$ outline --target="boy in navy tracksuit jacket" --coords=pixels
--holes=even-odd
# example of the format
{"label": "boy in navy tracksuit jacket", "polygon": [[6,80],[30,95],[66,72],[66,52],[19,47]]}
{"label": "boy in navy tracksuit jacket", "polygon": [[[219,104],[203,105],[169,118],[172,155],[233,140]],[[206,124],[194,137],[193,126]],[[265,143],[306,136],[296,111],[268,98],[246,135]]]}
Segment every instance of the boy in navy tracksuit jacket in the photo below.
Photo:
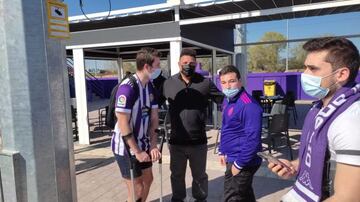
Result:
{"label": "boy in navy tracksuit jacket", "polygon": [[260,157],[258,157],[256,153],[261,151],[261,131],[262,109],[253,97],[251,97],[242,87],[240,79],[240,74],[234,66],[225,66],[220,72],[220,79],[223,91],[227,98],[223,103],[223,119],[221,131],[221,138],[219,150],[221,163],[226,166],[224,189],[224,201],[244,201],[248,202],[255,201],[255,196],[252,187],[252,180],[255,173],[260,166],[262,161]]}

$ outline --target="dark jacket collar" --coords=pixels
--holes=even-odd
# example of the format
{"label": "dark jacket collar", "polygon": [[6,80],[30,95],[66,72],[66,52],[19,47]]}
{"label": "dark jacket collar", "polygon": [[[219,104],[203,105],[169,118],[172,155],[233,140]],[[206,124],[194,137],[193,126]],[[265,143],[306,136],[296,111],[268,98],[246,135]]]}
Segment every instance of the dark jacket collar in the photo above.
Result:
{"label": "dark jacket collar", "polygon": [[236,102],[239,98],[242,93],[246,93],[245,89],[243,88],[245,87],[241,87],[240,91],[233,97],[229,99],[228,97],[228,102],[231,103]]}

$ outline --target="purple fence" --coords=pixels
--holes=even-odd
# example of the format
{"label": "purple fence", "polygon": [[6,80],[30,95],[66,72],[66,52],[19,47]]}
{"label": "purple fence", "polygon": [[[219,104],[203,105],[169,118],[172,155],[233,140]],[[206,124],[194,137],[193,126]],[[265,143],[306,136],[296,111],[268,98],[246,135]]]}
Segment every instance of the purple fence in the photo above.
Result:
{"label": "purple fence", "polygon": [[[103,87],[103,93],[104,97],[102,98],[109,98],[111,94],[112,89],[115,87],[118,82],[118,78],[116,77],[108,77],[106,78],[97,78],[97,82],[99,82],[101,83],[101,87]],[[87,82],[96,82],[92,79],[91,79],[87,79]]]}
{"label": "purple fence", "polygon": [[[263,84],[264,80],[276,80],[276,94],[281,95],[285,95],[286,92],[291,91],[293,92],[297,100],[314,100],[314,98],[306,95],[303,91],[301,86],[300,77],[301,73],[297,72],[291,72],[287,73],[252,73],[248,74],[247,81],[247,90],[250,94],[254,90],[263,90]],[[109,98],[111,94],[113,88],[118,82],[117,77],[112,77],[108,78],[97,78],[102,84],[104,88],[104,98]],[[219,79],[217,76],[215,84],[221,89]],[[92,100],[91,95],[92,90],[89,88],[88,99],[90,101]],[[360,83],[360,71],[356,79],[357,82]],[[74,92],[71,90],[72,86],[70,86],[70,92]],[[88,83],[92,81],[87,80]],[[90,93],[90,97],[89,96]]]}
{"label": "purple fence", "polygon": [[[302,89],[300,80],[301,74],[300,72],[291,72],[287,73],[252,73],[248,74],[247,81],[247,90],[250,94],[253,90],[263,90],[263,81],[266,80],[275,80],[276,82],[276,94],[283,95],[288,91],[292,91],[294,94],[297,100],[314,100],[314,98],[307,95],[306,95]],[[360,71],[355,81],[360,82]]]}
{"label": "purple fence", "polygon": [[247,81],[247,89],[250,94],[253,90],[263,90],[263,84],[264,80],[275,80],[276,82],[276,94],[279,95],[285,95],[287,91],[292,91],[294,94],[296,99],[299,100],[309,100],[313,99],[312,97],[308,96],[302,91],[301,86],[300,77],[301,73],[293,72],[295,73],[252,73],[248,74]]}
{"label": "purple fence", "polygon": [[[247,85],[246,90],[250,93],[254,90],[262,90],[263,92],[263,86],[264,80],[275,80],[276,82],[276,94],[281,95],[285,95],[287,91],[292,91],[294,94],[296,99],[299,100],[313,100],[315,99],[305,94],[302,89],[301,84],[300,78],[301,74],[300,72],[294,72],[282,73],[278,72],[280,73],[249,73],[247,77]],[[216,85],[220,90],[221,88],[219,79],[217,76],[216,81]],[[360,83],[360,71],[356,79],[357,82]]]}

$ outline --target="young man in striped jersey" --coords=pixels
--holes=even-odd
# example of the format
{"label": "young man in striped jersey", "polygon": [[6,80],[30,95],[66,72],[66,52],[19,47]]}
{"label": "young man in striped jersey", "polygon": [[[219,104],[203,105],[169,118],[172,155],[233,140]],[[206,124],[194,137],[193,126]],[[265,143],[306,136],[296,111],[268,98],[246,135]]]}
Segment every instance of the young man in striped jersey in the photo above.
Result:
{"label": "young man in striped jersey", "polygon": [[257,156],[257,152],[261,151],[261,133],[262,109],[254,98],[249,95],[242,86],[240,74],[236,67],[231,65],[223,67],[219,73],[222,90],[226,97],[223,102],[223,115],[219,150],[220,156],[220,163],[226,167],[224,186],[224,201],[249,202],[256,202],[252,186],[253,176],[260,166],[262,161],[260,157]]}
{"label": "young man in striped jersey", "polygon": [[[161,155],[157,146],[157,136],[154,130],[158,128],[158,105],[155,94],[155,90],[149,80],[158,76],[160,63],[160,55],[157,50],[150,48],[143,48],[137,53],[136,60],[137,71],[132,77],[135,77],[137,85],[134,85],[130,78],[125,79],[121,84],[117,91],[115,109],[117,120],[111,142],[112,150],[115,156],[123,178],[128,188],[128,201],[133,201],[132,196],[132,183],[130,177],[130,167],[129,158],[132,158],[134,167],[135,201],[146,201],[153,178],[152,171],[152,162],[158,160]],[[132,157],[130,157],[125,148],[128,144]]]}

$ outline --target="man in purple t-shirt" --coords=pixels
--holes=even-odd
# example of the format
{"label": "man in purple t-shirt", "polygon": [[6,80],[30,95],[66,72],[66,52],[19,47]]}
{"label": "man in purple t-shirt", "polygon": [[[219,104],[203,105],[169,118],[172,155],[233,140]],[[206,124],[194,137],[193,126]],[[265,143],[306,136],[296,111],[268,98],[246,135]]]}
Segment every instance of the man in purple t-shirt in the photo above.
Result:
{"label": "man in purple t-shirt", "polygon": [[[318,99],[308,113],[305,119],[301,137],[301,142],[299,152],[299,158],[291,162],[284,159],[279,159],[292,169],[289,170],[278,164],[269,163],[268,167],[279,176],[285,179],[297,176],[294,186],[288,193],[281,198],[282,202],[301,201],[337,201],[346,202],[359,201],[360,197],[360,96],[360,84],[356,85],[355,80],[358,73],[360,63],[359,52],[354,44],[350,41],[344,38],[334,37],[321,38],[313,39],[305,43],[303,47],[307,52],[307,56],[304,65],[304,72],[301,76],[301,85],[305,93]],[[335,170],[334,178],[331,172]]]}
{"label": "man in purple t-shirt", "polygon": [[[137,53],[136,60],[137,70],[133,76],[135,79],[129,77],[122,81],[117,91],[115,105],[115,109],[117,120],[111,142],[111,147],[121,171],[122,176],[128,188],[128,194],[127,201],[146,201],[153,178],[152,171],[152,162],[158,160],[161,155],[157,146],[157,137],[155,131],[158,127],[158,106],[153,85],[148,81],[158,75],[160,63],[160,55],[157,50],[150,48],[143,48]],[[133,159],[134,173],[135,200],[132,199],[132,183],[130,177],[130,163],[129,158]],[[130,157],[126,150],[126,146],[129,146],[132,157]],[[134,84],[133,80],[136,80],[137,85]]]}

